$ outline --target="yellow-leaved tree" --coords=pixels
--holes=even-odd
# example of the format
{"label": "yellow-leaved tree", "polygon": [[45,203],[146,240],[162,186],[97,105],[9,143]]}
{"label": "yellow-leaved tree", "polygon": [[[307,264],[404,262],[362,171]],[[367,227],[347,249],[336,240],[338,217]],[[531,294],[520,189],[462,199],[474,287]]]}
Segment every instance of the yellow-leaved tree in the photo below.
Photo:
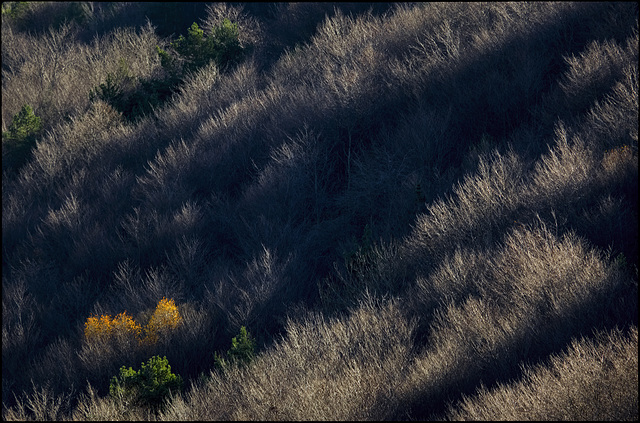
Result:
{"label": "yellow-leaved tree", "polygon": [[85,323],[85,339],[88,341],[109,342],[117,338],[121,340],[134,341],[140,342],[141,338],[141,326],[130,316],[125,312],[116,315],[112,320],[111,315],[103,315],[100,317],[89,317]]}
{"label": "yellow-leaved tree", "polygon": [[94,316],[89,317],[85,323],[84,333],[86,342],[111,342],[115,341],[131,343],[135,342],[139,344],[153,345],[157,342],[160,336],[173,330],[182,322],[182,318],[173,299],[167,299],[163,297],[157,305],[155,310],[148,323],[144,328],[144,338],[142,328],[126,311],[119,314],[112,318],[110,315]]}
{"label": "yellow-leaved tree", "polygon": [[154,313],[145,328],[145,335],[144,342],[148,344],[153,344],[158,341],[159,335],[164,334],[176,328],[181,323],[182,319],[173,299],[168,300],[163,297],[159,302]]}

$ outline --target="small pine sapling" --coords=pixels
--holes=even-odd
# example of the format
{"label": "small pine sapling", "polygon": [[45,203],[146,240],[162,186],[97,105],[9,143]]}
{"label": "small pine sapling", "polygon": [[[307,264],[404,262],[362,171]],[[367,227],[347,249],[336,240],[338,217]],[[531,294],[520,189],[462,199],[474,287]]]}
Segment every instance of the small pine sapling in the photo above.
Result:
{"label": "small pine sapling", "polygon": [[255,358],[255,340],[243,325],[238,335],[231,340],[231,347],[226,354],[226,358],[217,353],[214,353],[214,358],[216,367],[225,370],[231,365],[240,365],[247,364]]}
{"label": "small pine sapling", "polygon": [[14,116],[8,131],[2,133],[2,145],[3,167],[12,167],[19,168],[27,161],[36,141],[42,130],[41,118],[35,115],[31,106],[24,104],[19,113]]}

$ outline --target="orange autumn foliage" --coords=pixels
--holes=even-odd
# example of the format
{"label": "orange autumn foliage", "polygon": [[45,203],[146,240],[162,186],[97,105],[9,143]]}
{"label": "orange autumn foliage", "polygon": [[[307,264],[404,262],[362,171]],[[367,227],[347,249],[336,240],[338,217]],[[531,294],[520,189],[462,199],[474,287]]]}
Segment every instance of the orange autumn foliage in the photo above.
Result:
{"label": "orange autumn foliage", "polygon": [[174,329],[181,323],[182,319],[173,299],[169,300],[163,297],[158,304],[154,313],[145,328],[146,335],[144,341],[148,344],[152,344],[158,341],[158,334],[164,332]]}
{"label": "orange autumn foliage", "polygon": [[183,321],[173,299],[167,299],[163,297],[159,302],[154,313],[148,323],[144,328],[144,339],[142,336],[143,331],[141,325],[125,312],[120,313],[113,318],[110,315],[94,316],[89,317],[85,323],[84,333],[86,341],[110,342],[116,338],[134,340],[141,344],[151,345],[157,342],[160,334],[174,329]]}
{"label": "orange autumn foliage", "polygon": [[84,332],[86,340],[92,340],[109,341],[117,336],[120,337],[124,336],[135,339],[139,341],[141,333],[141,326],[133,320],[134,319],[125,312],[116,315],[113,319],[108,315],[103,315],[100,317],[89,317],[85,323],[85,328]]}

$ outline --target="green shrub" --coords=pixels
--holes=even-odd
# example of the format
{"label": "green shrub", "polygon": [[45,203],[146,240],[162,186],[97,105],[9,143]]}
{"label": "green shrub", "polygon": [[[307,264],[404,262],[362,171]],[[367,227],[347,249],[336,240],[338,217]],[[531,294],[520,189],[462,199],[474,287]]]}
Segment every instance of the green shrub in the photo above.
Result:
{"label": "green shrub", "polygon": [[251,335],[244,326],[241,326],[239,335],[232,338],[231,347],[227,352],[225,358],[216,353],[214,355],[216,367],[220,368],[224,370],[231,364],[232,365],[247,364],[255,358],[255,341]]}
{"label": "green shrub", "polygon": [[224,65],[235,62],[239,59],[242,54],[243,50],[239,42],[239,32],[237,23],[233,23],[228,19],[224,19],[220,26],[214,27],[212,31],[212,36],[210,40],[216,53],[216,59],[219,65]]}
{"label": "green shrub", "polygon": [[[239,33],[237,24],[231,23],[230,19],[224,19],[220,25],[213,28],[210,36],[206,37],[203,30],[194,22],[188,30],[186,37],[182,35],[170,45],[184,62],[182,72],[193,72],[206,65],[213,60],[222,67],[239,60],[243,50],[239,42]],[[176,60],[162,49],[157,48],[163,67],[171,72],[178,72],[175,68]]]}
{"label": "green shrub", "polygon": [[187,63],[186,65],[188,70],[193,70],[206,64],[209,60],[214,59],[214,52],[209,48],[211,43],[204,43],[204,31],[194,22],[187,31],[187,37],[180,35],[179,37],[172,45],[179,54],[185,59]]}
{"label": "green shrub", "polygon": [[231,348],[228,352],[228,357],[234,362],[249,363],[255,356],[255,341],[245,327],[241,326],[239,335],[232,338],[232,344]]}
{"label": "green shrub", "polygon": [[32,21],[34,16],[34,11],[38,9],[36,2],[24,1],[19,1],[15,2],[2,2],[2,12],[3,18],[9,18],[9,22],[19,31],[28,31],[29,29],[33,29]]}
{"label": "green shrub", "polygon": [[115,399],[119,401],[123,401],[128,405],[133,405],[150,406],[155,409],[162,406],[165,399],[169,393],[179,391],[182,387],[183,381],[180,375],[173,374],[170,366],[166,357],[153,356],[146,363],[142,363],[140,370],[136,371],[131,368],[121,367],[119,376],[111,378],[110,391],[110,395]]}
{"label": "green shrub", "polygon": [[119,82],[116,77],[112,74],[108,72],[105,82],[100,84],[99,86],[91,90],[89,95],[91,101],[98,98],[112,105],[117,105],[121,96],[121,88]]}
{"label": "green shrub", "polygon": [[115,73],[108,73],[105,82],[90,91],[89,96],[91,101],[98,98],[108,103],[118,110],[122,112],[123,101],[124,97],[123,88],[132,84],[133,80],[130,74],[129,67],[126,61],[121,58],[118,63],[118,67]]}
{"label": "green shrub", "polygon": [[168,70],[174,70],[175,63],[175,59],[169,55],[166,51],[162,49],[158,46],[156,46],[156,50],[160,58],[161,64],[162,67]]}
{"label": "green shrub", "polygon": [[2,2],[2,15],[6,15],[11,18],[18,21],[25,18],[28,13],[30,9],[29,2],[20,1],[16,2]]}
{"label": "green shrub", "polygon": [[35,115],[30,105],[23,105],[19,113],[14,116],[8,131],[2,134],[2,143],[3,167],[12,167],[19,168],[26,162],[38,136],[42,130],[42,126],[41,119]]}

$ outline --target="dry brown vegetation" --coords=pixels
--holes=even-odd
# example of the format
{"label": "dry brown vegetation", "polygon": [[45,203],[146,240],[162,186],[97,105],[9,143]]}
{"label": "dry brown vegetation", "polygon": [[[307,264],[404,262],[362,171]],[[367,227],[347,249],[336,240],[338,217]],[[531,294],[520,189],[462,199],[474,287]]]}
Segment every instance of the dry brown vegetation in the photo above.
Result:
{"label": "dry brown vegetation", "polygon": [[[2,18],[2,115],[3,145],[2,206],[2,401],[5,420],[226,420],[541,419],[638,420],[638,6],[634,3],[442,3],[416,4],[312,3],[265,4],[4,2]],[[109,396],[109,381],[121,366],[135,366],[155,355],[164,356],[186,385],[157,410],[122,404]],[[195,21],[209,35],[227,20],[237,25],[241,58],[224,63],[215,61],[182,75],[162,62],[156,47],[173,52],[171,43]],[[89,316],[126,316],[129,323],[147,324],[164,297],[181,323],[142,345],[126,336],[85,337]],[[257,341],[257,355],[250,363],[218,367],[216,360],[243,326]],[[20,137],[13,122],[25,104],[43,123],[22,162],[11,155]]]}

